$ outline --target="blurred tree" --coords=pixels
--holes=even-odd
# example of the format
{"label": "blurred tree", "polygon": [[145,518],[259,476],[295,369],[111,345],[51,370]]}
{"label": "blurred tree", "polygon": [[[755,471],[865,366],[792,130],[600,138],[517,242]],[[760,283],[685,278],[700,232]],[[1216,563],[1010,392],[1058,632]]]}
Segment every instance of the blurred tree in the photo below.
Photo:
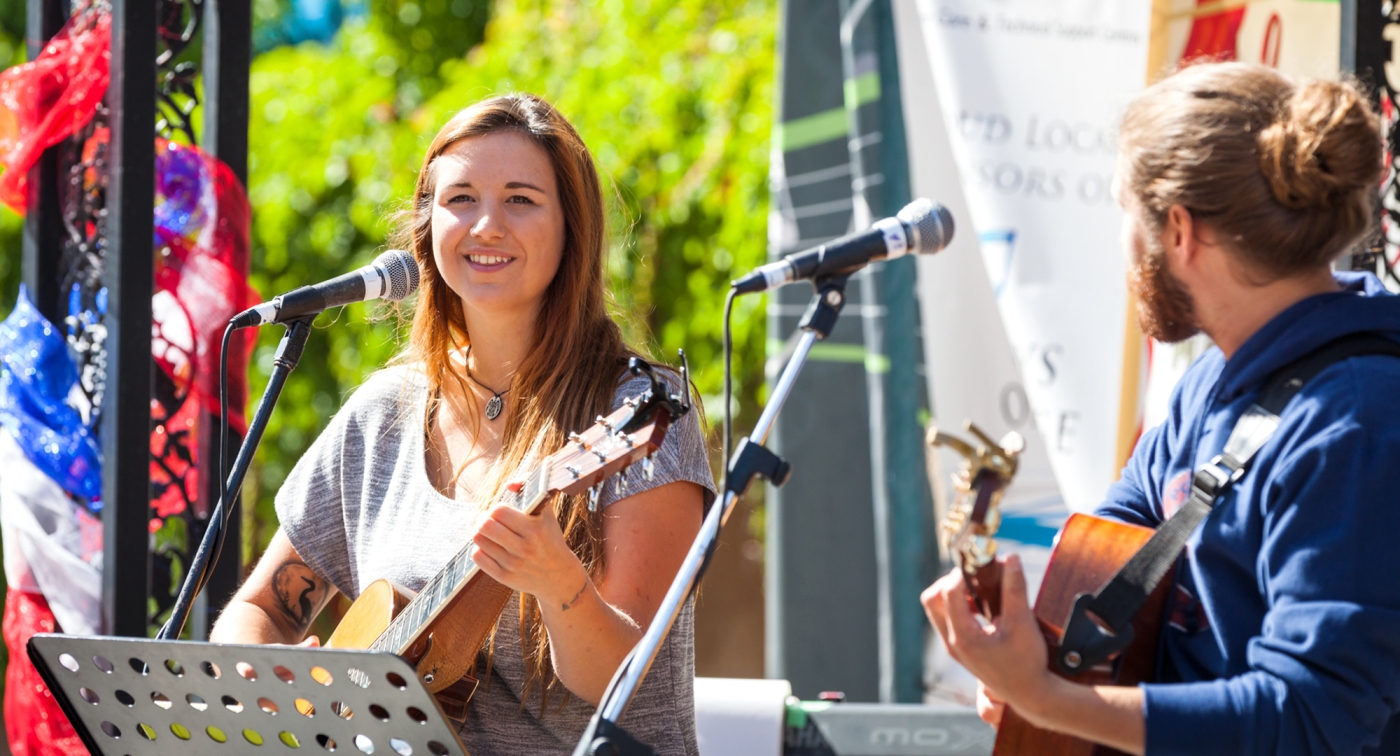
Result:
{"label": "blurred tree", "polygon": [[[729,279],[766,259],[768,140],[771,128],[776,5],[762,0],[608,0],[589,2],[528,0],[321,0],[315,8],[337,14],[341,29],[329,42],[273,47],[254,58],[251,80],[249,183],[253,217],[252,283],[265,297],[330,277],[369,261],[382,249],[396,211],[407,205],[424,150],[437,128],[459,109],[492,94],[523,91],[544,95],[571,119],[594,152],[610,199],[610,286],[632,342],[673,362],[676,348],[685,348],[712,421],[717,425],[722,375],[719,348],[723,296]],[[245,490],[245,562],[259,555],[276,528],[272,497],[293,465],[353,388],[403,347],[398,321],[380,309],[375,318],[356,307],[324,315],[272,418]],[[761,298],[746,298],[735,307],[735,373],[739,428],[752,425],[763,380],[764,321]],[[12,307],[20,273],[20,217],[0,208],[0,318]],[[0,67],[23,61],[23,2],[0,2]],[[279,42],[298,6],[296,0],[254,0],[258,39]],[[281,328],[267,328],[262,335],[251,369],[252,403],[262,393]]]}
{"label": "blurred tree", "polygon": [[[766,259],[768,141],[771,114],[776,8],[767,2],[676,0],[648,2],[497,2],[487,24],[483,0],[371,0],[364,16],[348,18],[331,44],[279,48],[259,56],[253,66],[250,183],[254,217],[254,284],[265,296],[325,278],[368,261],[381,249],[395,212],[408,202],[423,152],[436,129],[459,109],[492,94],[526,90],[546,97],[571,119],[596,155],[611,202],[611,287],[631,341],[674,361],[675,348],[686,348],[712,419],[718,421],[720,315],[728,279]],[[276,528],[271,495],[347,394],[403,345],[394,320],[369,320],[354,307],[348,314],[328,313],[317,324],[344,321],[317,333],[283,396],[246,491],[247,558],[259,552]],[[762,379],[764,329],[760,298],[749,298],[735,307],[736,385],[741,426],[752,424]],[[267,329],[253,365],[255,393],[264,384],[280,329]]]}

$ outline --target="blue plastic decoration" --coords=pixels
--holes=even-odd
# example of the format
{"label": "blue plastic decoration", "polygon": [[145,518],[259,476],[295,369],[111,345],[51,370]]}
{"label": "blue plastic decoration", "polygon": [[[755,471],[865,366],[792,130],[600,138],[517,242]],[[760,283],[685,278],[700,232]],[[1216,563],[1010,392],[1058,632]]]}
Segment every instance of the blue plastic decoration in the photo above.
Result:
{"label": "blue plastic decoration", "polygon": [[99,509],[102,484],[100,447],[92,436],[81,415],[68,401],[79,377],[60,332],[32,306],[25,287],[21,285],[17,302],[11,313],[0,325],[0,425],[10,433],[32,463],[70,493],[86,499],[91,509]]}

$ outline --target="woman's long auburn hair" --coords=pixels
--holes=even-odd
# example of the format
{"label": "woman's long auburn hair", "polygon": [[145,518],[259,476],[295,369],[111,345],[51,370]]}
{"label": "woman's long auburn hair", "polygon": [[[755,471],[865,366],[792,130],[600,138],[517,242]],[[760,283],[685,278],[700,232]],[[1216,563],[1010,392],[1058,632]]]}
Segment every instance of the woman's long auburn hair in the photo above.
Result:
{"label": "woman's long auburn hair", "polygon": [[[399,243],[411,249],[421,268],[421,284],[414,312],[407,357],[425,371],[430,398],[425,423],[447,404],[439,399],[448,380],[454,382],[470,408],[478,401],[451,355],[471,344],[460,298],[443,279],[434,259],[431,219],[434,205],[437,159],[455,142],[494,133],[511,132],[528,138],[548,155],[555,174],[565,224],[564,243],[559,269],[543,295],[532,343],[503,398],[510,408],[496,474],[482,488],[493,502],[526,458],[546,454],[563,446],[570,431],[583,431],[599,414],[608,414],[630,351],[608,311],[604,286],[605,218],[600,184],[592,156],[571,124],[547,102],[531,94],[514,94],[486,99],[458,113],[439,131],[429,147],[418,177],[412,208],[402,224]],[[602,512],[589,512],[585,495],[561,497],[556,506],[565,540],[593,578],[599,578],[604,564]],[[556,681],[537,599],[522,593],[520,605],[521,639],[528,675],[521,698],[523,706],[536,683],[540,684],[542,714]],[[472,410],[470,420],[478,428],[481,414]],[[493,631],[488,656],[497,643]]]}

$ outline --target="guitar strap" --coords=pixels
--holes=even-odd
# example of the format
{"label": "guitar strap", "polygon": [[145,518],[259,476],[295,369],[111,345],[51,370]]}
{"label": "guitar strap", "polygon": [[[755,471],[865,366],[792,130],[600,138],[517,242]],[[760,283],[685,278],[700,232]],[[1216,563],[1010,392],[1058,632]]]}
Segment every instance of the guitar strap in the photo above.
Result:
{"label": "guitar strap", "polygon": [[1387,355],[1400,357],[1400,344],[1377,333],[1356,333],[1331,342],[1279,369],[1268,379],[1255,403],[1237,421],[1222,452],[1194,472],[1189,500],[1165,522],[1132,558],[1095,594],[1081,593],[1076,599],[1056,655],[1057,666],[1062,673],[1073,676],[1097,665],[1126,649],[1134,637],[1132,620],[1173,566],[1191,534],[1210,513],[1221,496],[1246,473],[1253,458],[1277,429],[1284,408],[1306,383],[1334,363],[1361,355]]}

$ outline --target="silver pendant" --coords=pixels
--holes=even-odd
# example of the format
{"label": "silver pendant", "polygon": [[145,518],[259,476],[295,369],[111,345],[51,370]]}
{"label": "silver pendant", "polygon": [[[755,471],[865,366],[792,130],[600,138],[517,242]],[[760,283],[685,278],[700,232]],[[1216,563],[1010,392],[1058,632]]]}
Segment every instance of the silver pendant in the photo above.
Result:
{"label": "silver pendant", "polygon": [[503,403],[500,395],[494,395],[487,402],[485,406],[485,415],[488,420],[494,420],[500,415],[503,408]]}

